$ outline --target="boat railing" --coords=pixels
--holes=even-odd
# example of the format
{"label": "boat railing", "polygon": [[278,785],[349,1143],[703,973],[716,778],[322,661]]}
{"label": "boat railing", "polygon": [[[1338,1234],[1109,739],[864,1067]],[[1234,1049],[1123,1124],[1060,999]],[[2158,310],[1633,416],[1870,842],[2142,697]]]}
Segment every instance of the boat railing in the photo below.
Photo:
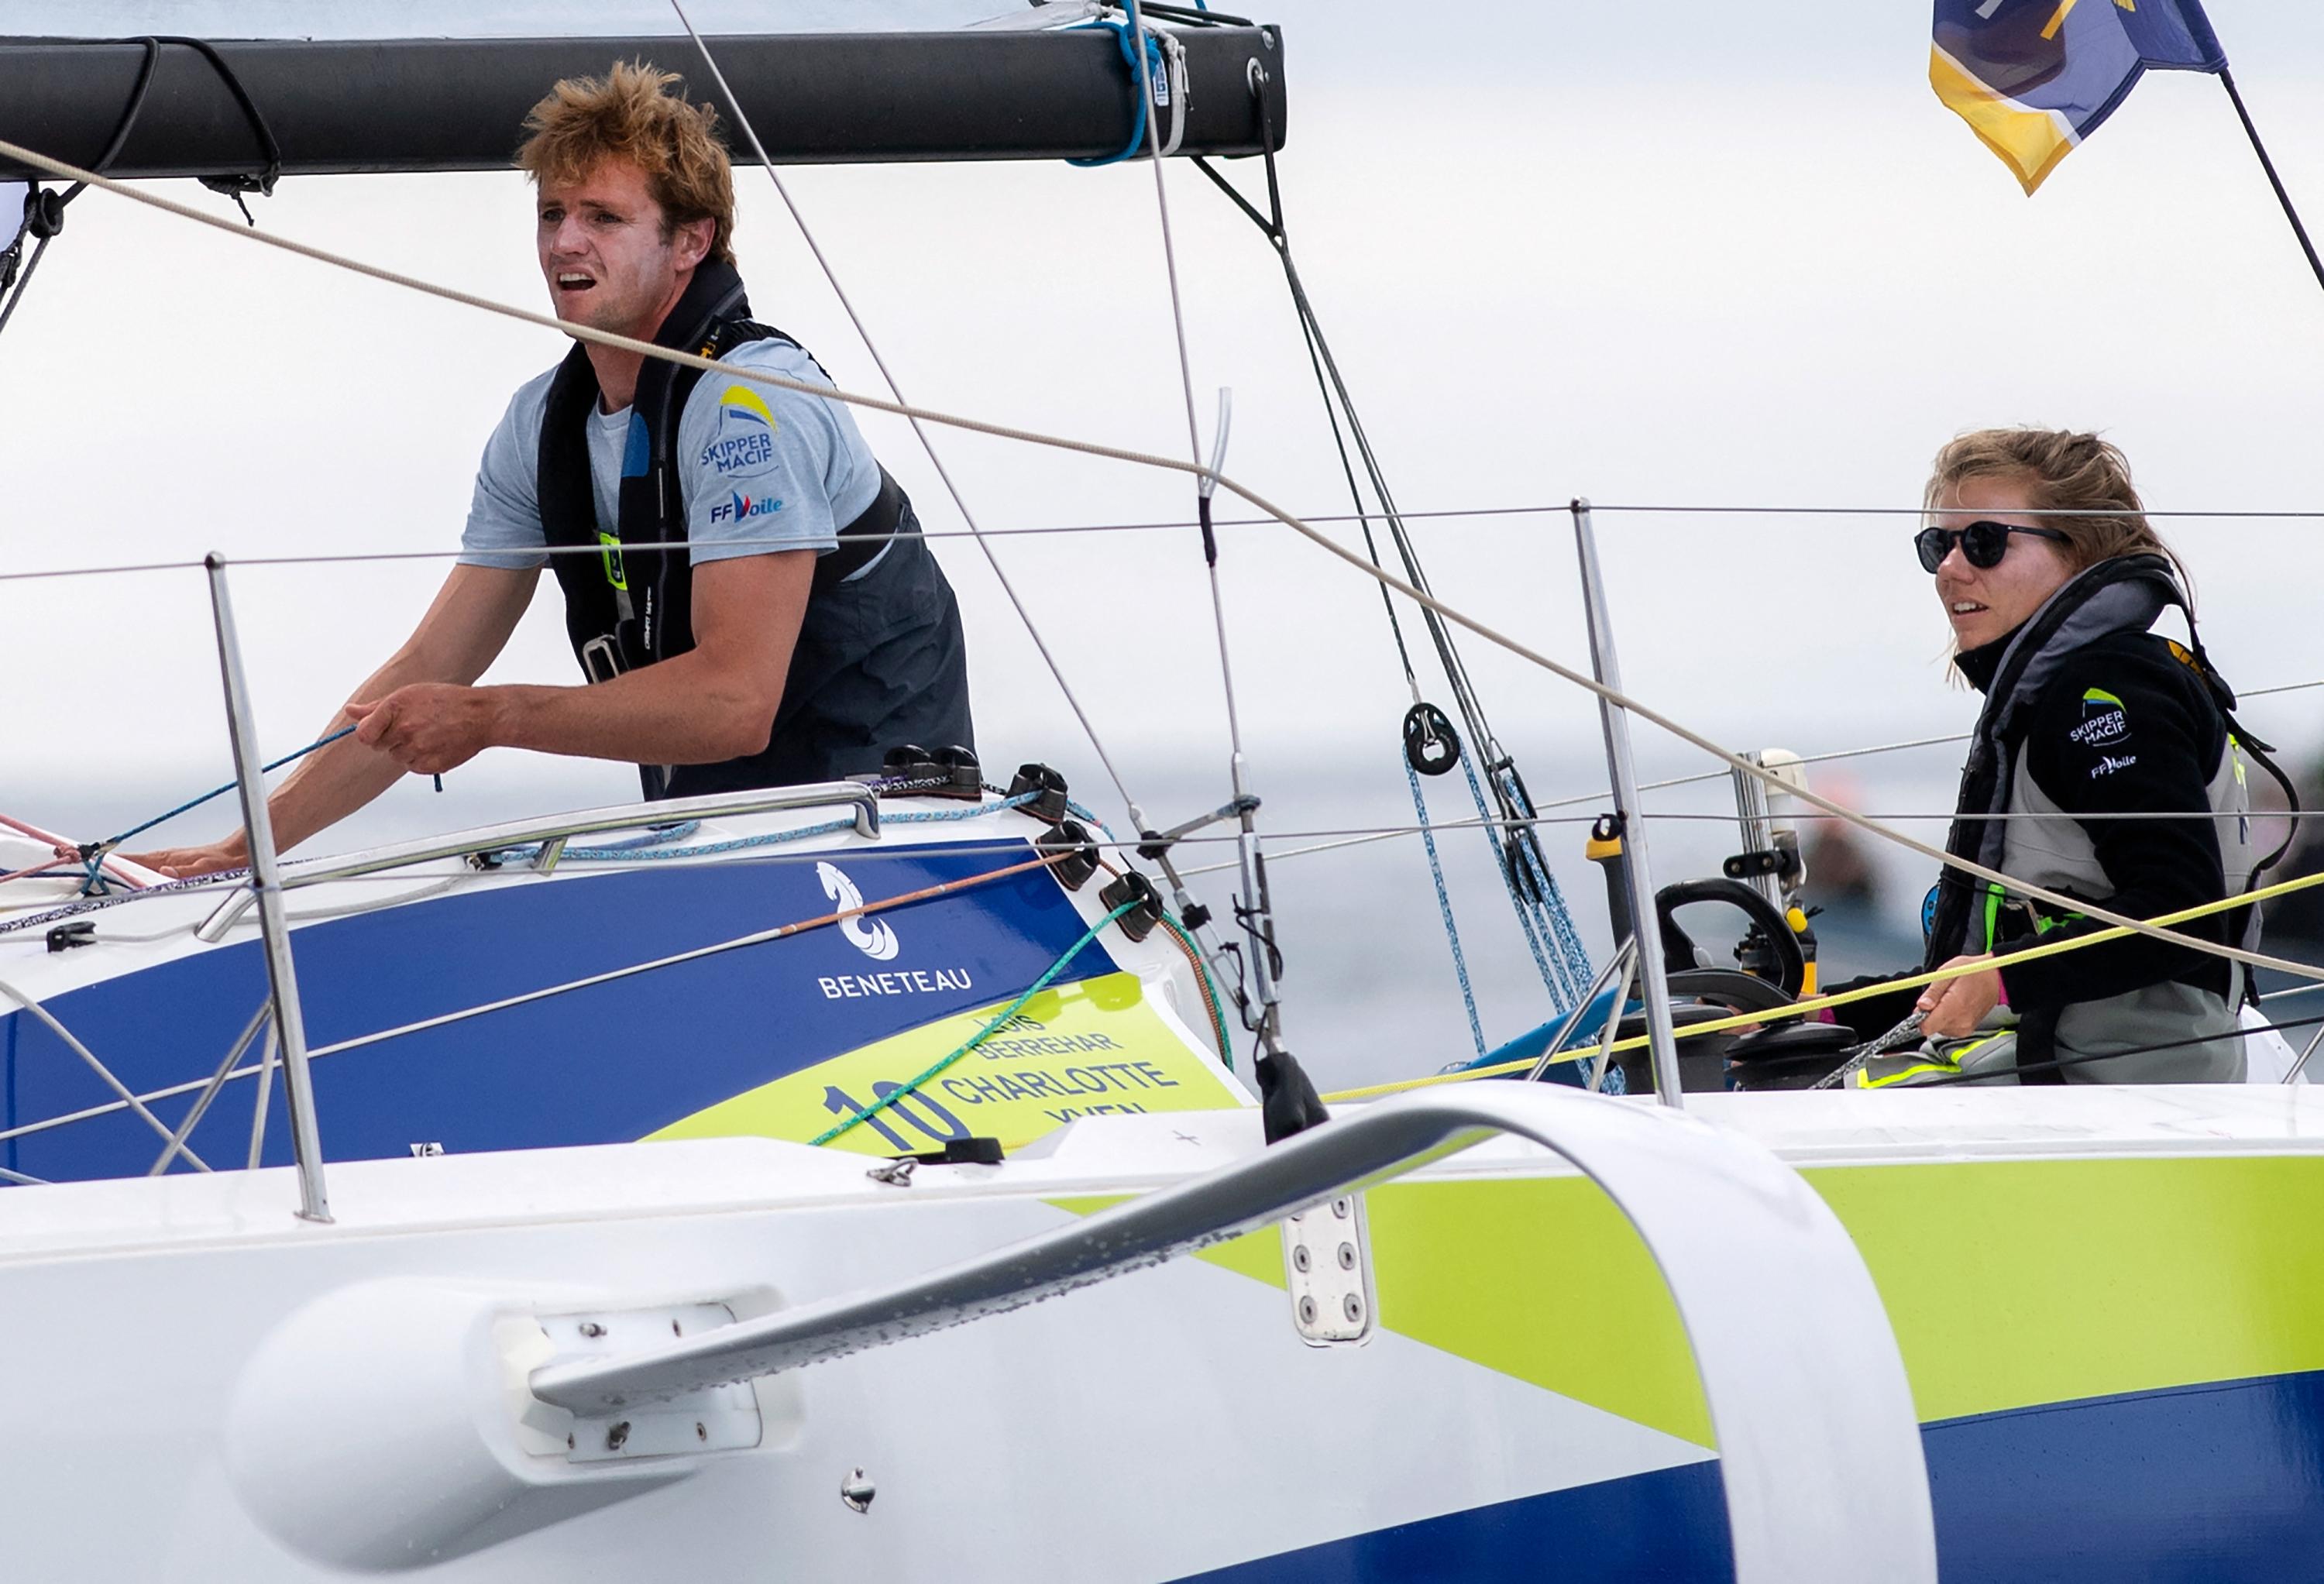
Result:
{"label": "boat railing", "polygon": [[[647,807],[631,805],[556,814],[424,838],[284,868],[279,880],[284,891],[453,858],[471,859],[514,848],[535,847],[525,861],[532,870],[552,872],[572,838],[654,824],[835,806],[851,807],[857,834],[876,840],[881,833],[878,790],[862,782],[842,781],[706,795],[657,802]],[[237,887],[194,931],[207,944],[219,941],[258,899],[254,886]]]}

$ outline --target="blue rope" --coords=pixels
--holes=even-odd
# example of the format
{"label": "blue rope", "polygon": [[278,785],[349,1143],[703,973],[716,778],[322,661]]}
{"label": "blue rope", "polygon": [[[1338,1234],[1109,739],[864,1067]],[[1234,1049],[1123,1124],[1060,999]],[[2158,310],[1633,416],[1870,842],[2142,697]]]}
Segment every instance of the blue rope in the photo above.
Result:
{"label": "blue rope", "polygon": [[1544,985],[1554,1007],[1561,1012],[1569,1009],[1536,927],[1532,914],[1513,877],[1508,870],[1506,859],[1491,822],[1495,819],[1475,772],[1472,760],[1465,741],[1461,747],[1460,760],[1480,818],[1481,829],[1504,882],[1527,945]]}
{"label": "blue rope", "polygon": [[[100,898],[115,895],[109,878],[103,873],[102,866],[105,857],[128,840],[196,808],[239,786],[237,778],[106,840],[92,844],[84,851],[84,872],[79,895],[85,898]],[[262,775],[290,763],[355,731],[355,725],[350,725],[260,767]]]}
{"label": "blue rope", "polygon": [[993,804],[964,805],[957,808],[931,811],[909,811],[882,815],[883,823],[911,824],[952,822],[979,817],[1021,807],[1038,799],[1038,792],[1028,792]]}
{"label": "blue rope", "polygon": [[[1526,839],[1519,843],[1529,872],[1535,877],[1547,930],[1553,936],[1557,949],[1554,960],[1566,983],[1568,1006],[1585,993],[1592,979],[1591,959],[1557,880],[1545,868],[1535,842]],[[1524,818],[1533,819],[1537,812],[1512,773],[1503,786],[1511,804]]]}
{"label": "blue rope", "polygon": [[[1114,32],[1120,52],[1129,68],[1137,101],[1137,110],[1130,138],[1121,152],[1109,156],[1070,159],[1069,164],[1085,168],[1108,165],[1134,158],[1147,142],[1152,73],[1165,69],[1159,45],[1146,34],[1138,13],[1137,0],[1128,0],[1126,14],[1122,19],[1100,18],[1078,26],[1107,28]],[[1143,46],[1146,69],[1141,71],[1139,44]]]}
{"label": "blue rope", "polygon": [[[220,786],[98,844],[99,849],[111,850],[131,838],[191,810],[236,787],[239,779],[228,781]],[[356,727],[350,725],[261,767],[262,775],[288,764],[353,732]]]}
{"label": "blue rope", "polygon": [[1487,1049],[1462,945],[1458,932],[1419,777],[1408,758],[1403,760],[1439,906],[1478,1058],[1481,1063]]}
{"label": "blue rope", "polygon": [[1066,805],[1068,811],[1076,818],[1087,824],[1095,825],[1103,832],[1110,843],[1115,839],[1110,826],[1103,819],[1077,803],[1068,799]]}
{"label": "blue rope", "polygon": [[[1589,960],[1560,889],[1544,869],[1530,843],[1519,842],[1524,874],[1532,880],[1539,898],[1527,898],[1495,832],[1496,815],[1488,802],[1466,743],[1461,747],[1460,760],[1483,830],[1543,983],[1554,1008],[1562,1015],[1571,1009],[1590,981]],[[1512,792],[1512,802],[1530,815],[1530,807]]]}

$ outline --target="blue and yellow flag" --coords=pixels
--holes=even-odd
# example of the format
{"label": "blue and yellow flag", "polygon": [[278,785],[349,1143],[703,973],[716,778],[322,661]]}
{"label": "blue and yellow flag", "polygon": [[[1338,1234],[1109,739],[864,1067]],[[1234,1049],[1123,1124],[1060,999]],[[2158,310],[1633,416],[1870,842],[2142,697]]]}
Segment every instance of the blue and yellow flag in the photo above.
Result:
{"label": "blue and yellow flag", "polygon": [[2220,71],[2226,58],[2197,0],[1935,0],[1931,78],[1935,91],[2017,175],[2027,194],[2033,193],[2060,160],[2102,124],[2149,68]]}

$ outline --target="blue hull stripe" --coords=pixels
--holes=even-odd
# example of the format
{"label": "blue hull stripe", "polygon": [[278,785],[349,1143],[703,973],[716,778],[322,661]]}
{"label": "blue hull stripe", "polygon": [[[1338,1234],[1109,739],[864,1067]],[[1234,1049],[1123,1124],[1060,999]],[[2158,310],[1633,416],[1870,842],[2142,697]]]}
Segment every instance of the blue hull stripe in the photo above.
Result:
{"label": "blue hull stripe", "polygon": [[1688,1584],[1731,1579],[1722,1491],[1716,1461],[1705,1461],[1634,1477],[1534,1496],[1385,1529],[1195,1575],[1181,1584],[1539,1584],[1543,1580]]}
{"label": "blue hull stripe", "polygon": [[[1935,1423],[1923,1426],[1943,1584],[2222,1584],[2324,1579],[2324,1371],[2109,1396]],[[1717,1462],[1706,1462],[1488,1506],[1297,1550],[1196,1575],[1205,1584],[1513,1584],[1519,1580],[1725,1581],[1733,1578]]]}
{"label": "blue hull stripe", "polygon": [[[730,1097],[844,1052],[1010,995],[1031,982],[1081,936],[1085,925],[1051,874],[1037,870],[879,914],[897,943],[892,956],[874,959],[834,926],[491,1014],[329,1058],[314,1068],[323,1141],[329,1158],[397,1156],[420,1141],[462,1152],[632,1140]],[[434,899],[297,928],[292,941],[310,1044],[319,1045],[832,912],[814,861],[669,867],[584,875]],[[244,940],[51,998],[49,1008],[138,1092],[207,1077],[264,997],[259,944]],[[135,1117],[118,1113],[9,1141],[5,1165],[47,1179],[143,1174],[161,1143]],[[48,1030],[18,1013],[6,1019],[10,1117],[21,1122],[104,1103],[114,1097]],[[867,899],[895,896],[1021,861],[1031,853],[1023,841],[990,841],[918,857],[910,848],[831,855]],[[253,1084],[236,1082],[198,1128],[191,1142],[212,1164],[240,1164],[246,1151]],[[1074,962],[1068,981],[1115,971],[1102,938]],[[267,1161],[290,1158],[283,1109],[272,1109]],[[156,1114],[174,1124],[192,1095],[157,1104]]]}
{"label": "blue hull stripe", "polygon": [[[2311,1372],[2082,1400],[1924,1425],[1942,1573],[1946,1584],[2116,1584],[2128,1579],[2188,1584],[2324,1579],[2324,1372]],[[2135,1317],[2118,1311],[2104,1323],[2135,1323]]]}

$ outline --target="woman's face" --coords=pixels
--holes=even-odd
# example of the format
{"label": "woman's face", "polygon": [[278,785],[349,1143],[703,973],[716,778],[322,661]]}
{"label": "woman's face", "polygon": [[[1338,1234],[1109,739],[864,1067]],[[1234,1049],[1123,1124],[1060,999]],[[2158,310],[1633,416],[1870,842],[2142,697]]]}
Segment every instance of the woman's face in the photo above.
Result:
{"label": "woman's face", "polygon": [[[2013,533],[1999,564],[1984,569],[1971,566],[1957,541],[1941,564],[1932,580],[1960,649],[1972,649],[2008,634],[2029,617],[2077,571],[2055,540]],[[2044,519],[2032,512],[2025,483],[2005,476],[1970,476],[1938,498],[1936,518],[1938,526],[1956,530],[1981,520],[2024,527],[2041,527]]]}

